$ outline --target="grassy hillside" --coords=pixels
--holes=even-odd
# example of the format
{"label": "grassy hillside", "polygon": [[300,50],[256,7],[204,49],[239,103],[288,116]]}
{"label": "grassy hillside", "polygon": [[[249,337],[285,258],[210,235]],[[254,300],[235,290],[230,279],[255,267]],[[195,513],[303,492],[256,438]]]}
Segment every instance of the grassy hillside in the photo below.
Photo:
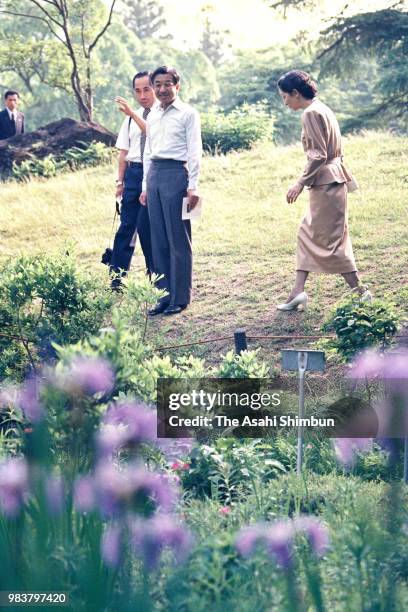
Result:
{"label": "grassy hillside", "polygon": [[[167,344],[232,333],[235,328],[243,326],[254,335],[288,333],[316,333],[329,308],[347,292],[341,278],[333,276],[313,275],[306,286],[311,298],[309,311],[304,314],[276,312],[275,305],[286,298],[293,278],[296,231],[307,204],[307,192],[303,194],[295,205],[288,206],[285,199],[286,189],[298,176],[304,164],[304,156],[300,145],[279,148],[263,144],[252,151],[204,159],[201,190],[205,200],[203,218],[193,229],[194,255],[194,302],[186,312],[176,318],[156,318],[150,325],[150,334],[165,333]],[[101,167],[28,184],[10,183],[1,187],[0,213],[1,223],[0,259],[20,253],[50,251],[74,244],[76,252],[85,265],[101,270],[100,255],[107,245],[111,229],[114,206],[115,167]],[[345,139],[346,165],[354,172],[361,186],[361,191],[349,197],[350,228],[357,262],[363,278],[376,296],[392,295],[400,303],[407,299],[402,289],[408,280],[408,140],[383,133],[369,133]],[[228,342],[202,346],[198,354],[215,355],[232,344]],[[133,264],[135,272],[143,269],[139,246]]]}

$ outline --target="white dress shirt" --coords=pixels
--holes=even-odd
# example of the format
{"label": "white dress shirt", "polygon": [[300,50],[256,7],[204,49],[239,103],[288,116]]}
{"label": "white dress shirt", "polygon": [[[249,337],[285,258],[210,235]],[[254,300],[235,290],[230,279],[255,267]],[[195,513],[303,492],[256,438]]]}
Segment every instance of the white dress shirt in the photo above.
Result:
{"label": "white dress shirt", "polygon": [[12,111],[7,107],[6,107],[11,121],[14,116],[14,121],[16,121],[17,117],[17,112],[16,110]]}
{"label": "white dress shirt", "polygon": [[200,118],[198,112],[188,104],[184,103],[176,97],[174,101],[164,110],[161,105],[156,106],[147,117],[147,133],[144,160],[143,190],[146,191],[146,182],[151,160],[168,159],[187,162],[189,176],[188,189],[196,189],[198,185],[202,150]]}
{"label": "white dress shirt", "polygon": [[[139,127],[133,119],[131,119],[129,128],[129,116],[126,116],[121,126],[116,143],[116,148],[129,151],[125,159],[129,162],[142,162],[141,155],[141,131]],[[142,118],[143,118],[144,107],[140,107],[135,113]]]}

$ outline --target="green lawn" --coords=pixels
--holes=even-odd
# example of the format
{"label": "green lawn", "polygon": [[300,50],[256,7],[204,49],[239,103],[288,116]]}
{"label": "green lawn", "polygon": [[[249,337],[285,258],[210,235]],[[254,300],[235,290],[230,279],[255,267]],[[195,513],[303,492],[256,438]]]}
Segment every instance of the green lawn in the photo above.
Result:
{"label": "green lawn", "polygon": [[[287,188],[301,172],[305,160],[300,145],[283,147],[265,144],[253,150],[204,160],[201,187],[205,202],[202,220],[193,227],[194,257],[194,302],[186,312],[170,319],[158,318],[150,323],[150,334],[164,333],[166,345],[210,337],[232,335],[234,328],[244,326],[249,335],[317,333],[327,312],[347,291],[341,277],[312,275],[307,286],[310,297],[310,307],[306,314],[276,312],[275,305],[286,298],[293,279],[296,232],[307,203],[307,193],[303,193],[295,205],[287,205],[285,198]],[[28,184],[9,183],[2,186],[0,208],[1,224],[0,259],[20,253],[52,251],[74,244],[80,261],[96,269],[101,268],[100,255],[107,245],[113,218],[115,168],[106,166],[63,175],[46,181],[36,180]],[[351,232],[357,263],[364,281],[376,296],[392,296],[404,306],[402,288],[408,281],[408,138],[395,137],[389,134],[373,132],[345,139],[346,165],[353,171],[361,186],[361,191],[350,196],[349,212]],[[197,353],[212,358],[233,345],[228,341],[199,347]],[[139,248],[133,262],[135,271],[142,271],[143,264]],[[265,355],[269,354],[268,343],[261,342]]]}

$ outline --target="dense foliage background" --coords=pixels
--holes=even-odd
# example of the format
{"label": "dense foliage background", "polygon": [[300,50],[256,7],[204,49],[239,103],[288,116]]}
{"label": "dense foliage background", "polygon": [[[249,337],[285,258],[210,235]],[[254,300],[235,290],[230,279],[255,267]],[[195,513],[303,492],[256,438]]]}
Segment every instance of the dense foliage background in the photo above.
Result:
{"label": "dense foliage background", "polygon": [[[202,9],[201,30],[197,32],[198,47],[182,49],[173,39],[161,4],[145,0],[105,3],[101,0],[82,2],[66,1],[72,52],[67,47],[57,3],[29,0],[1,1],[0,9],[0,82],[3,87],[14,87],[21,90],[29,130],[64,116],[78,117],[84,113],[78,107],[78,96],[90,103],[94,120],[113,129],[118,129],[121,118],[113,101],[116,94],[131,96],[131,78],[136,70],[151,68],[164,63],[177,66],[182,75],[182,98],[204,111],[228,113],[244,105],[261,103],[275,119],[274,139],[285,144],[298,138],[298,117],[283,107],[276,89],[277,78],[282,72],[296,67],[309,70],[318,81],[322,97],[337,113],[344,130],[367,128],[390,128],[401,133],[406,131],[408,71],[405,59],[408,47],[408,14],[405,2],[381,6],[376,11],[353,13],[349,7],[329,22],[321,22],[320,34],[302,32],[284,45],[272,43],[270,48],[245,50],[232,48],[228,32],[219,27],[213,19],[211,5]],[[271,4],[271,22],[283,7],[289,17],[295,10],[316,10],[317,2],[284,1]],[[81,83],[81,93],[73,91],[72,53],[75,54],[77,76]],[[109,7],[114,8],[109,22]]]}

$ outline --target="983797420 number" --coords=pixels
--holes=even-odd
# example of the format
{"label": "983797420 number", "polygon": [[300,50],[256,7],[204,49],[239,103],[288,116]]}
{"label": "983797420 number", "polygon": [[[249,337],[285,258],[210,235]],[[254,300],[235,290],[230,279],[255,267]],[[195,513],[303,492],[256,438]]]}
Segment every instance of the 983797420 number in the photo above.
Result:
{"label": "983797420 number", "polygon": [[41,606],[46,607],[59,606],[57,607],[68,605],[69,601],[68,594],[64,592],[26,592],[0,591],[0,607],[21,607],[25,606],[34,607]]}

